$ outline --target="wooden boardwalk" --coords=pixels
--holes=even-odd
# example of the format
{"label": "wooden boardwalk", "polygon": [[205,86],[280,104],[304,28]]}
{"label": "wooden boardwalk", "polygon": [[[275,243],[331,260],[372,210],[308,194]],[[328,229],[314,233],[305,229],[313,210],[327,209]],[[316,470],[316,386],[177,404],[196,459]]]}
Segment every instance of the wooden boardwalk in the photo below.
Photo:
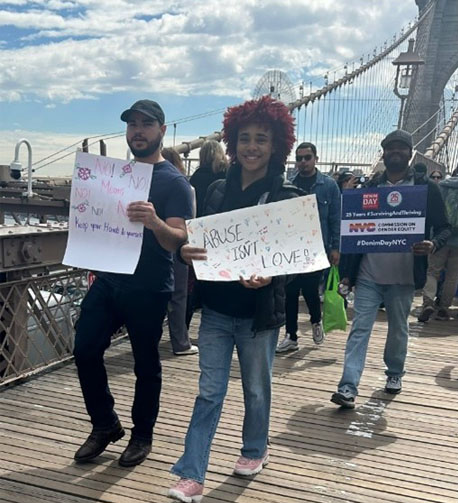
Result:
{"label": "wooden boardwalk", "polygon": [[[254,479],[237,478],[230,473],[239,453],[243,404],[238,367],[235,359],[224,411],[212,449],[204,502],[277,503],[385,503],[458,503],[458,320],[420,324],[412,317],[408,362],[403,393],[394,397],[385,394],[382,356],[386,326],[385,314],[380,312],[371,341],[368,358],[355,411],[342,411],[328,401],[341,375],[345,336],[343,332],[330,333],[323,347],[314,347],[305,314],[301,313],[300,350],[276,359],[271,427],[271,463]],[[182,451],[183,441],[197,389],[198,361],[197,356],[173,357],[166,333],[162,342],[164,377],[161,412],[155,432],[153,452],[142,465],[129,469],[118,467],[117,460],[127,441],[126,437],[108,448],[96,462],[85,465],[74,465],[73,454],[90,429],[83,405],[73,363],[19,385],[9,387],[0,393],[0,502],[31,503],[55,502],[70,503],[108,502],[112,503],[167,502],[166,491],[174,479],[167,471]],[[132,363],[128,341],[112,346],[107,355],[111,386],[122,422],[129,428],[133,385]],[[199,321],[196,316],[193,334]]]}

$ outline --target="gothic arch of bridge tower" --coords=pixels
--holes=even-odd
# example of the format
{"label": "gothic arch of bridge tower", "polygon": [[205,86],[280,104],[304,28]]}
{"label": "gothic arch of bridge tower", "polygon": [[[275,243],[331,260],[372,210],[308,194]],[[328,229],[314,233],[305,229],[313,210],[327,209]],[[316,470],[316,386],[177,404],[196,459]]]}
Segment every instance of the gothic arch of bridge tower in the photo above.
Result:
{"label": "gothic arch of bridge tower", "polygon": [[[435,137],[436,112],[438,111],[445,87],[453,74],[458,68],[458,0],[435,0],[433,8],[418,28],[416,40],[416,52],[425,60],[425,64],[417,69],[413,81],[406,105],[403,127],[409,131],[414,131],[414,143],[418,143],[418,150],[423,152],[430,146]],[[429,0],[416,0],[420,13],[425,9]]]}

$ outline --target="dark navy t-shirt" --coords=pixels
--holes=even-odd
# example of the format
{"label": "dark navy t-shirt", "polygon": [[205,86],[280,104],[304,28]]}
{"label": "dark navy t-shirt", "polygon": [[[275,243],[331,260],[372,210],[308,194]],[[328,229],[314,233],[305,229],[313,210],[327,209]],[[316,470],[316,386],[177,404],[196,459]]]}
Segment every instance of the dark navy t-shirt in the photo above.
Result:
{"label": "dark navy t-shirt", "polygon": [[[97,277],[102,278],[116,286],[121,287],[144,289],[155,292],[173,292],[174,286],[172,263],[172,254],[161,247],[151,230],[144,228],[142,247],[139,262],[133,275],[102,272],[97,272]],[[164,222],[167,218],[176,217],[188,219],[193,218],[193,196],[191,187],[186,177],[182,174],[168,161],[164,161],[154,164],[151,186],[148,200],[153,203],[157,214]]]}

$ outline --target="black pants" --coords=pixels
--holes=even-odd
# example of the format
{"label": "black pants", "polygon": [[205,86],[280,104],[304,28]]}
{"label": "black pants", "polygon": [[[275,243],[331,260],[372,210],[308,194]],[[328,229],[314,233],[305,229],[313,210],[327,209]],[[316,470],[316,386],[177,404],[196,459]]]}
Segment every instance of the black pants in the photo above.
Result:
{"label": "black pants", "polygon": [[312,324],[321,322],[321,305],[319,295],[319,287],[323,271],[317,271],[311,273],[301,274],[297,275],[295,279],[286,286],[286,332],[290,334],[293,340],[297,340],[298,320],[298,314],[299,294],[302,293],[308,308],[310,316],[310,320]]}
{"label": "black pants", "polygon": [[162,333],[162,326],[170,294],[166,293],[154,293],[143,290],[115,288],[102,279],[97,279],[92,285],[82,303],[80,317],[76,325],[74,356],[83,395],[88,413],[95,428],[109,428],[118,420],[114,407],[114,400],[109,388],[103,357],[105,351],[110,345],[112,335],[124,324],[127,328],[131,343],[135,365],[134,369],[136,377],[135,392],[132,413],[133,428],[131,435],[147,439],[152,439],[152,432],[159,410],[159,402],[161,387],[161,367],[158,346]]}
{"label": "black pants", "polygon": [[175,284],[175,289],[169,302],[167,311],[168,315],[168,321],[169,331],[173,352],[176,353],[190,349],[192,345],[189,338],[188,329],[186,323],[188,291],[188,266],[180,262],[174,257],[174,261],[173,265]]}

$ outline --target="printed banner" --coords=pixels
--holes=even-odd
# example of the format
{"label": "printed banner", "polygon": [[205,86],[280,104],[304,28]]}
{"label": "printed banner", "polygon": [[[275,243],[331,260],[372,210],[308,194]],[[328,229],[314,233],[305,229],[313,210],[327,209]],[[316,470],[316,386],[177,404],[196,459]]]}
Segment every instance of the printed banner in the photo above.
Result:
{"label": "printed banner", "polygon": [[127,219],[126,208],[130,202],[148,200],[153,169],[154,165],[99,156],[77,151],[71,189],[68,239],[63,264],[93,270],[132,274],[135,270],[139,259],[143,237],[143,224],[137,222],[132,223]]}
{"label": "printed banner", "polygon": [[246,208],[187,221],[189,244],[207,249],[207,260],[193,262],[197,278],[212,281],[238,281],[241,275],[246,280],[253,274],[264,277],[288,274],[310,272],[327,268],[329,264],[322,240],[320,223],[315,195],[311,195],[278,202]]}
{"label": "printed banner", "polygon": [[342,197],[341,246],[341,253],[411,252],[412,244],[424,240],[427,192],[427,185],[417,186],[395,186],[344,190]]}

